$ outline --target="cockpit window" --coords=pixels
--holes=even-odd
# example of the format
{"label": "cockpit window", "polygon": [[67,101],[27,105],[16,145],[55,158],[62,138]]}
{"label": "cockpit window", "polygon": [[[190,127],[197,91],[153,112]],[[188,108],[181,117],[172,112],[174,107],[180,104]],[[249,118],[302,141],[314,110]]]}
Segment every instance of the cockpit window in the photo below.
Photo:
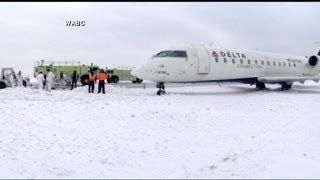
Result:
{"label": "cockpit window", "polygon": [[169,56],[171,53],[171,51],[163,51],[155,55],[155,57],[169,57]]}
{"label": "cockpit window", "polygon": [[186,51],[172,51],[170,55],[170,57],[187,57]]}
{"label": "cockpit window", "polygon": [[187,56],[186,51],[163,51],[159,53],[154,56],[155,57],[179,57],[186,58]]}

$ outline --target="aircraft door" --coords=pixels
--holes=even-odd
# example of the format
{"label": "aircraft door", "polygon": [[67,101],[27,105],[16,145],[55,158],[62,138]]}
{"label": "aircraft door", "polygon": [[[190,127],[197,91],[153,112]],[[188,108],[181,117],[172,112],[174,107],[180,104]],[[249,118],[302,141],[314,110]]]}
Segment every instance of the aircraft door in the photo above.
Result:
{"label": "aircraft door", "polygon": [[210,58],[209,54],[207,50],[204,46],[195,46],[194,48],[196,52],[198,60],[198,74],[208,74],[210,70]]}

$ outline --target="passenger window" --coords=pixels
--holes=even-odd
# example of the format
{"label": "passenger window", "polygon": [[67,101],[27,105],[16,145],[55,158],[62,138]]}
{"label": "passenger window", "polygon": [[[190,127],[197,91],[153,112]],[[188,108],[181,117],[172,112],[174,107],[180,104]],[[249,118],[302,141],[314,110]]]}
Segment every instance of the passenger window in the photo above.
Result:
{"label": "passenger window", "polygon": [[264,61],[262,59],[261,64],[262,65],[264,65]]}
{"label": "passenger window", "polygon": [[271,62],[267,61],[267,65],[270,65],[270,63]]}
{"label": "passenger window", "polygon": [[283,61],[283,65],[286,66],[286,63],[284,62]]}
{"label": "passenger window", "polygon": [[290,62],[288,63],[289,67],[291,67],[291,63]]}
{"label": "passenger window", "polygon": [[215,62],[219,63],[218,62],[218,58],[215,58]]}
{"label": "passenger window", "polygon": [[274,61],[273,60],[273,65],[276,66],[276,62]]}
{"label": "passenger window", "polygon": [[258,64],[258,62],[259,61],[255,60],[255,64]]}
{"label": "passenger window", "polygon": [[248,60],[248,64],[252,63],[251,62],[249,58]]}
{"label": "passenger window", "polygon": [[227,63],[227,58],[224,58],[224,63]]}
{"label": "passenger window", "polygon": [[296,67],[296,64],[294,62],[293,66]]}
{"label": "passenger window", "polygon": [[186,51],[172,51],[170,55],[170,57],[177,57],[186,58],[187,56]]}
{"label": "passenger window", "polygon": [[232,59],[232,63],[235,63],[235,59]]}
{"label": "passenger window", "polygon": [[281,62],[279,62],[279,66],[281,66]]}
{"label": "passenger window", "polygon": [[240,58],[240,63],[243,64],[243,60],[241,59]]}

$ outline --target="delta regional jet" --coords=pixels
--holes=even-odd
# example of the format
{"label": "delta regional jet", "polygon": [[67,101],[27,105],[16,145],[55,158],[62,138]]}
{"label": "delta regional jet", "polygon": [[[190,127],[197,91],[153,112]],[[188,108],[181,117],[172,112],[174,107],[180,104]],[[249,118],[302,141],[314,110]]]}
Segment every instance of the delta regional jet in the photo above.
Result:
{"label": "delta regional jet", "polygon": [[165,88],[164,83],[187,83],[210,82],[238,82],[253,85],[260,89],[265,88],[265,83],[275,84],[277,83],[281,85],[281,91],[290,89],[294,82],[298,82],[303,83],[307,80],[312,80],[319,83],[320,78],[319,74],[320,70],[319,60],[320,56],[320,52],[316,55],[312,55],[309,57],[288,55],[271,53],[255,51],[217,48],[205,46],[191,45],[181,46],[164,50],[155,55],[146,63],[133,70],[131,74],[141,79],[157,82],[157,95],[165,94]]}

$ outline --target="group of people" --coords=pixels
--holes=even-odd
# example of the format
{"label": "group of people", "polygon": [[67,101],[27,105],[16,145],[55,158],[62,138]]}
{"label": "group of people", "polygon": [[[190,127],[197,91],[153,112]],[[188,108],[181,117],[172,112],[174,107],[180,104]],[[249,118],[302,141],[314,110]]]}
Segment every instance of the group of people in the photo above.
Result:
{"label": "group of people", "polygon": [[[71,86],[71,90],[77,87],[77,82],[79,78],[79,74],[77,74],[76,70],[74,70],[71,76],[71,81],[72,79]],[[62,72],[64,71],[61,71],[59,77],[60,87],[63,89],[65,89],[65,86],[67,82],[67,75]]]}
{"label": "group of people", "polygon": [[10,77],[8,78],[11,85],[11,87],[17,87],[15,86],[22,87],[22,86],[26,87],[26,82],[23,78],[21,71],[20,71],[16,74],[15,75],[14,71],[11,71],[6,75]]}
{"label": "group of people", "polygon": [[45,76],[41,70],[36,76],[38,87],[40,89],[45,89],[47,91],[51,92],[52,86],[54,82],[55,76],[50,70],[51,69],[47,69],[47,73]]}
{"label": "group of people", "polygon": [[[89,84],[88,89],[89,87],[89,93],[94,93],[94,90],[95,84],[98,80],[98,93],[102,93],[105,94],[105,81],[107,78],[107,72],[105,72],[102,68],[97,75],[94,71],[89,71]],[[40,89],[44,89],[47,91],[51,92],[55,78],[56,78],[54,74],[49,70],[51,69],[47,69],[47,74],[45,75],[40,71],[36,76],[36,78],[38,82],[38,88]],[[71,76],[71,81],[72,79],[71,86],[71,90],[77,87],[77,82],[79,78],[79,74],[77,74],[76,70],[74,70]],[[65,89],[65,86],[67,78],[66,74],[64,74],[61,70],[59,77],[60,88]]]}
{"label": "group of people", "polygon": [[101,93],[101,90],[104,95],[105,93],[105,81],[107,78],[107,72],[105,72],[102,68],[97,75],[96,73],[95,75],[94,71],[90,71],[89,76],[89,84],[88,88],[89,93],[94,93],[94,89],[96,81],[98,81],[98,93]]}

